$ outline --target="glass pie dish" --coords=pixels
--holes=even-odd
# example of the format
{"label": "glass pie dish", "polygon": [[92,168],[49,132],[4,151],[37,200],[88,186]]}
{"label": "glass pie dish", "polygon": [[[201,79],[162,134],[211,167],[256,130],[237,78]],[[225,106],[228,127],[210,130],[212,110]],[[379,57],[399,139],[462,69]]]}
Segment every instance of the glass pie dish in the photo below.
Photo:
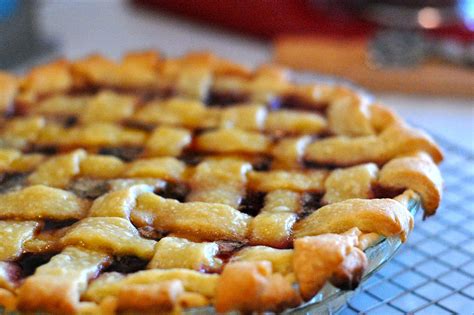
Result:
{"label": "glass pie dish", "polygon": [[[6,308],[33,312],[41,310],[51,313],[94,313],[131,312],[172,309],[187,314],[209,314],[242,311],[268,311],[297,314],[338,312],[359,283],[365,281],[394,255],[412,227],[412,214],[417,213],[422,198],[426,216],[433,214],[438,200],[426,198],[433,189],[437,197],[437,168],[427,150],[439,161],[443,156],[427,136],[404,125],[402,120],[381,105],[372,102],[370,94],[339,79],[319,77],[313,74],[292,72],[279,96],[269,94],[264,105],[256,105],[217,107],[228,98],[233,102],[249,101],[245,88],[234,96],[213,86],[200,101],[182,100],[173,96],[141,95],[139,91],[105,90],[104,86],[91,84],[101,91],[86,89],[62,96],[61,108],[85,94],[87,109],[100,111],[112,96],[126,102],[132,114],[113,123],[87,123],[88,119],[96,119],[92,112],[74,111],[74,120],[61,116],[41,117],[46,127],[40,129],[47,137],[37,143],[24,141],[40,154],[49,154],[46,161],[33,166],[26,185],[5,195],[6,204],[16,209],[18,199],[26,206],[36,205],[35,194],[46,195],[48,220],[28,227],[35,239],[14,253],[6,266],[28,271],[29,253],[45,253],[50,262],[33,264],[32,275],[26,272],[11,280],[11,291],[5,293]],[[61,252],[34,248],[34,241],[59,229],[48,222],[57,217],[59,206],[50,200],[63,200],[62,195],[68,195],[78,210],[78,223],[70,220],[51,242]],[[161,122],[149,122],[150,126],[140,125],[141,119],[161,119],[159,115],[146,112],[153,109],[168,110],[176,117],[190,119],[199,127],[201,114],[216,114],[207,130],[191,130],[160,126]],[[366,137],[333,137],[319,128],[341,128],[344,135],[346,127],[368,126],[371,133]],[[239,189],[232,189],[232,198],[211,202],[230,183],[221,174],[237,174]],[[215,160],[209,157],[229,149],[221,143],[231,143],[233,151],[258,150],[241,160],[232,156]],[[47,185],[57,172],[59,158],[77,167],[59,182]],[[97,146],[95,138],[77,136],[91,131],[91,126],[99,126],[94,135],[116,134],[120,142],[107,141]],[[378,149],[368,156],[352,156],[352,143]],[[272,262],[257,245],[285,256],[283,263]],[[263,126],[262,132],[246,131],[249,108],[255,123]],[[362,188],[359,195],[340,196],[349,182]],[[191,144],[169,152],[177,142],[175,136],[190,138]],[[400,184],[396,181],[407,168],[416,180]],[[291,139],[292,133],[307,125],[307,117],[312,118],[309,131],[305,129],[301,138]],[[102,170],[113,161],[114,177],[102,179]],[[123,217],[111,216],[107,211],[117,206],[128,211]],[[164,140],[163,129],[171,130],[174,136],[158,145],[154,140]],[[352,115],[349,109],[361,114],[367,104],[371,108],[371,116]],[[302,113],[311,105],[323,112],[308,114]],[[228,119],[242,128],[222,128]],[[349,129],[348,134],[365,134],[369,130]],[[158,296],[163,289],[170,296],[162,303]],[[85,148],[68,152],[70,142]],[[133,130],[135,147],[125,141]],[[408,149],[417,155],[396,158]],[[323,81],[319,89],[304,83]],[[174,157],[160,157],[157,147]],[[59,142],[55,139],[60,132],[69,135]],[[17,151],[18,156],[28,158],[31,152]],[[146,186],[143,191],[134,191],[138,182]],[[26,124],[28,119],[21,116],[14,123]],[[192,287],[185,283],[189,274],[193,274]],[[45,143],[51,143],[56,150],[46,150]],[[6,213],[4,217],[17,219],[17,214]],[[9,124],[4,134],[17,130]],[[76,294],[72,297],[63,287],[71,288]],[[53,125],[58,128],[47,132],[42,129]],[[152,183],[136,180],[150,176]],[[33,217],[26,212],[22,224]],[[170,215],[178,224],[166,223]],[[190,231],[196,234],[190,241],[186,239]],[[197,106],[198,112],[182,113]],[[94,164],[93,172],[87,173],[87,166]],[[294,119],[284,126],[288,114]],[[137,102],[142,99],[148,102],[143,107]],[[117,194],[131,197],[117,200]],[[209,212],[202,202],[216,210]],[[244,256],[249,248],[254,256]],[[330,150],[335,144],[343,150]],[[305,103],[309,94],[313,103]],[[269,115],[261,122],[261,113]],[[280,133],[288,128],[286,138]],[[150,166],[160,166],[160,173]],[[177,250],[184,244],[187,251]],[[344,221],[348,217],[359,222]],[[136,203],[128,207],[129,199]],[[172,282],[162,281],[172,276]],[[157,183],[155,177],[164,179]]]}
{"label": "glass pie dish", "polygon": [[[287,313],[298,314],[333,314],[342,308],[346,302],[357,290],[353,291],[346,291],[335,288],[328,283],[311,301],[297,308],[287,311]],[[365,252],[368,259],[368,268],[361,281],[361,285],[386,264],[398,251],[402,244],[398,237],[391,237],[389,238],[380,238],[379,242],[368,248]],[[415,216],[421,206],[420,201],[412,198],[409,205],[409,209],[412,215]]]}
{"label": "glass pie dish", "polygon": [[[299,315],[308,314],[316,314],[320,315],[329,314],[334,314],[343,308],[349,298],[353,296],[357,291],[339,289],[327,283],[320,292],[309,301],[296,308],[288,309],[282,314],[295,314]],[[397,253],[402,244],[400,238],[396,237],[391,237],[387,238],[381,237],[376,243],[365,250],[368,261],[368,266],[359,286],[359,287],[386,264],[390,261],[393,256]],[[184,314],[194,315],[215,314],[214,308],[209,307],[198,308],[187,310]],[[420,208],[421,204],[419,199],[411,199],[408,208],[414,217]]]}

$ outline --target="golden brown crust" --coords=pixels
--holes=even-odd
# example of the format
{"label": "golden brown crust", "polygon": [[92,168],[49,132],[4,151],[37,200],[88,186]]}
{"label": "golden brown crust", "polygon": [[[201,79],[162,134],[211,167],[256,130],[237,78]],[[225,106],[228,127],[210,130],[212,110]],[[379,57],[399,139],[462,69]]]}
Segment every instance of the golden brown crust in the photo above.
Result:
{"label": "golden brown crust", "polygon": [[117,310],[122,311],[130,310],[137,311],[155,311],[153,312],[171,311],[178,302],[178,297],[184,293],[184,289],[182,283],[176,279],[171,281],[163,281],[163,282],[151,285],[133,285],[122,287],[118,294],[117,303],[118,301]]}
{"label": "golden brown crust", "polygon": [[37,277],[27,279],[19,290],[18,309],[22,311],[29,311],[40,310],[53,313],[56,312],[61,312],[67,314],[75,313],[76,308],[76,304],[79,299],[79,293],[76,289],[76,285],[66,279],[57,279],[52,276],[37,276]]}
{"label": "golden brown crust", "polygon": [[[187,308],[215,305],[217,311],[278,312],[310,299],[328,282],[342,289],[355,289],[367,265],[364,250],[386,237],[400,237],[403,241],[414,224],[408,208],[421,198],[427,215],[433,214],[441,198],[442,180],[436,165],[444,158],[439,148],[428,135],[407,125],[388,108],[368,100],[364,95],[348,87],[319,84],[300,85],[292,82],[286,70],[274,65],[265,65],[253,71],[208,53],[191,53],[179,58],[165,59],[152,50],[127,54],[118,62],[96,54],[77,61],[61,60],[35,68],[21,79],[0,72],[0,112],[10,114],[1,119],[0,128],[0,244],[0,275],[0,305],[27,311],[44,310],[53,313],[113,314],[118,312],[175,313]],[[23,253],[33,254],[58,253],[36,269],[33,275],[20,279],[16,265]]]}
{"label": "golden brown crust", "polygon": [[222,260],[216,257],[219,251],[218,245],[213,242],[193,242],[183,238],[173,237],[168,236],[163,238],[156,244],[154,256],[147,266],[148,269],[167,269],[180,268],[193,269],[198,271],[203,269],[206,270],[219,270],[222,265]]}
{"label": "golden brown crust", "polygon": [[0,113],[4,114],[9,112],[13,103],[15,97],[17,93],[19,84],[18,79],[14,76],[0,70]]}
{"label": "golden brown crust", "polygon": [[392,125],[398,121],[401,121],[401,118],[396,115],[392,110],[380,104],[375,103],[371,104],[369,108],[370,112],[371,125],[375,130],[376,132],[380,132],[388,126]]}
{"label": "golden brown crust", "polygon": [[108,193],[94,200],[93,204],[89,210],[89,217],[120,217],[128,220],[132,210],[136,205],[136,198],[142,193],[153,191],[153,186],[143,184],[141,185],[136,185],[123,189]]}
{"label": "golden brown crust", "polygon": [[397,158],[392,160],[385,165],[380,172],[378,182],[380,185],[391,188],[399,188],[412,189],[421,196],[426,216],[433,215],[438,207],[441,200],[443,183],[440,172],[428,154],[421,153],[413,156],[403,157]]}
{"label": "golden brown crust", "polygon": [[279,274],[272,274],[272,268],[270,263],[266,261],[258,262],[237,262],[228,264],[224,269],[217,286],[215,307],[218,312],[225,312],[233,310],[250,311],[280,311],[292,306],[296,306],[299,302],[299,297],[293,289],[288,281]]}
{"label": "golden brown crust", "polygon": [[20,88],[21,92],[19,97],[22,101],[29,102],[35,101],[38,96],[58,92],[66,91],[73,87],[73,80],[68,61],[61,59],[51,63],[35,67],[28,74],[28,75],[21,80]]}
{"label": "golden brown crust", "polygon": [[298,238],[311,235],[317,235],[327,233],[341,233],[351,228],[356,227],[365,232],[374,232],[386,236],[399,236],[404,242],[409,232],[413,227],[413,217],[407,209],[403,205],[396,201],[391,199],[374,199],[370,200],[362,199],[350,199],[348,200],[331,204],[323,207],[309,216],[296,223],[294,229],[294,236]]}
{"label": "golden brown crust", "polygon": [[277,171],[261,172],[250,172],[248,176],[250,189],[251,188],[257,191],[272,191],[281,189],[295,191],[315,191],[313,192],[323,191],[324,182],[328,174],[328,172],[324,170],[313,170],[304,172],[294,171],[285,171],[275,170]]}
{"label": "golden brown crust", "polygon": [[67,186],[70,180],[80,172],[80,161],[86,156],[86,152],[83,150],[76,150],[71,153],[49,159],[48,161],[40,165],[28,178],[29,185],[45,185],[50,187],[63,188]]}
{"label": "golden brown crust", "polygon": [[353,94],[342,97],[331,103],[327,111],[329,124],[332,132],[338,135],[361,136],[371,135],[375,133],[375,131],[370,119],[370,107],[364,101],[363,97],[354,92]]}
{"label": "golden brown crust", "polygon": [[0,221],[0,239],[2,240],[2,244],[0,247],[0,286],[1,288],[2,276],[2,261],[10,261],[19,258],[23,251],[23,247],[24,243],[33,238],[35,233],[39,227],[39,223],[34,221]]}
{"label": "golden brown crust", "polygon": [[239,251],[231,257],[231,262],[244,261],[269,261],[272,265],[272,270],[283,275],[287,275],[293,272],[292,264],[293,256],[293,249],[276,249],[271,247],[263,246],[253,246],[251,247],[247,247]]}
{"label": "golden brown crust", "polygon": [[392,158],[399,155],[413,153],[420,151],[424,152],[430,155],[435,163],[440,163],[443,159],[443,153],[439,147],[432,138],[432,137],[425,132],[421,130],[410,127],[403,123],[394,123],[380,134],[381,141],[385,141],[386,151],[386,155]]}
{"label": "golden brown crust", "polygon": [[112,61],[98,54],[94,54],[87,57],[81,60],[76,61],[72,65],[72,71],[74,75],[80,83],[84,83],[84,82],[96,84],[104,84],[110,86],[118,85],[120,83],[120,79],[119,66]]}
{"label": "golden brown crust", "polygon": [[156,229],[169,231],[179,233],[191,233],[202,240],[214,241],[219,239],[241,241],[246,237],[251,217],[227,205],[216,203],[207,203],[199,202],[181,203],[175,200],[167,199],[157,196],[151,193],[145,193],[137,198],[137,208],[132,214],[131,221],[138,225],[146,225],[143,217],[150,221]]}
{"label": "golden brown crust", "polygon": [[207,274],[192,270],[181,268],[173,269],[158,269],[144,270],[127,275],[119,274],[115,272],[109,273],[105,273],[100,276],[90,284],[83,296],[84,300],[92,301],[100,303],[109,297],[116,297],[122,287],[134,285],[153,285],[164,281],[179,280],[183,285],[186,292],[190,292],[200,294],[207,298],[211,298],[215,296],[216,289],[219,278],[219,274]]}
{"label": "golden brown crust", "polygon": [[18,290],[18,309],[26,311],[42,310],[53,313],[59,312],[67,314],[76,313],[81,294],[85,289],[89,280],[109,261],[109,256],[106,254],[77,247],[67,247],[59,254],[53,257],[48,263],[37,268],[33,276],[27,278]]}
{"label": "golden brown crust", "polygon": [[17,307],[17,299],[14,293],[2,288],[0,288],[0,306],[2,306],[7,311],[13,311],[18,308]]}
{"label": "golden brown crust", "polygon": [[353,248],[350,252],[344,259],[342,263],[335,270],[329,280],[333,285],[339,288],[346,290],[353,290],[358,287],[368,263],[366,256],[363,251],[358,248]]}
{"label": "golden brown crust", "polygon": [[369,163],[342,169],[336,169],[329,175],[325,182],[325,193],[322,200],[325,203],[332,203],[355,198],[363,198],[368,199],[373,198],[373,189],[372,185],[376,181],[378,173],[378,167],[373,163]]}
{"label": "golden brown crust", "polygon": [[[11,192],[6,194],[0,195],[0,219],[13,219],[32,220],[46,218],[60,220],[75,219],[79,219],[85,216],[87,210],[89,205],[88,201],[82,200],[72,193],[64,190],[49,187],[42,185],[34,185],[18,191]],[[22,209],[21,213],[17,209]]]}
{"label": "golden brown crust", "polygon": [[443,158],[441,150],[427,134],[421,131],[410,128],[404,124],[394,123],[376,136],[372,135],[354,138],[349,138],[345,136],[332,137],[327,139],[320,140],[308,145],[305,156],[307,160],[322,164],[349,165],[371,162],[375,162],[379,164],[383,164],[400,155],[419,151],[423,151],[431,155],[434,161],[438,164]]}
{"label": "golden brown crust", "polygon": [[86,248],[98,250],[105,250],[113,254],[122,256],[131,255],[150,260],[153,255],[154,248],[156,241],[142,238],[134,226],[128,220],[118,217],[90,217],[80,221],[69,229],[61,241],[64,245],[70,245],[85,246]]}
{"label": "golden brown crust", "polygon": [[264,245],[279,248],[287,248],[291,243],[291,238],[292,228],[297,219],[297,215],[293,213],[285,212],[274,213],[270,212],[262,212],[253,219],[250,225],[249,243],[253,245]]}
{"label": "golden brown crust", "polygon": [[304,300],[310,300],[322,287],[329,279],[334,285],[345,288],[351,287],[360,280],[361,275],[367,265],[367,260],[364,253],[355,247],[358,242],[357,236],[349,235],[324,234],[323,235],[302,237],[295,240],[294,245],[294,251],[293,266],[299,285],[301,294]]}

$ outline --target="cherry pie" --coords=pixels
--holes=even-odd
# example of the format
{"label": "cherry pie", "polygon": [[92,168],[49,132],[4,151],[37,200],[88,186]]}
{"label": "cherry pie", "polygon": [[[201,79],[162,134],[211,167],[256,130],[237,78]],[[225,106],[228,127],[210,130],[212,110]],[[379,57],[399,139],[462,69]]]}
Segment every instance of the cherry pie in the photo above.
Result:
{"label": "cherry pie", "polygon": [[382,237],[399,237],[404,241],[413,226],[413,217],[407,209],[408,201],[420,198],[427,216],[434,214],[440,202],[442,181],[437,165],[443,158],[439,148],[428,135],[407,125],[386,107],[373,103],[349,88],[329,85],[296,85],[289,80],[285,71],[274,66],[265,66],[253,71],[209,54],[195,53],[176,59],[164,59],[154,52],[130,53],[119,63],[94,55],[78,61],[60,60],[34,69],[24,77],[0,73],[0,171],[0,305],[9,310],[67,313],[169,312],[214,305],[216,311],[280,311],[308,301],[327,283],[342,289],[355,289],[368,263],[364,251]]}

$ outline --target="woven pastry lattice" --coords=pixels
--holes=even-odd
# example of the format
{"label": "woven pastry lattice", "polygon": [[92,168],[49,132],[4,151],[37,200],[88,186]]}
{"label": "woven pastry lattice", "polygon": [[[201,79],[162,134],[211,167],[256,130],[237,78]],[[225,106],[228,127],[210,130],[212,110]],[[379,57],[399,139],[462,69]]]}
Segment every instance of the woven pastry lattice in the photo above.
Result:
{"label": "woven pastry lattice", "polygon": [[119,64],[98,55],[75,61],[62,60],[36,68],[22,78],[0,73],[0,171],[0,304],[10,309],[59,313],[111,313],[125,311],[166,312],[213,305],[217,311],[280,311],[308,301],[328,283],[340,289],[355,289],[367,267],[366,249],[385,237],[397,237],[405,242],[414,220],[406,206],[414,199],[420,200],[426,217],[434,214],[441,200],[442,180],[437,166],[444,156],[432,138],[422,131],[411,127],[389,109],[344,86],[320,84],[297,84],[288,79],[285,71],[274,66],[265,66],[253,71],[208,54],[192,54],[176,59],[164,59],[152,52],[128,54]]}

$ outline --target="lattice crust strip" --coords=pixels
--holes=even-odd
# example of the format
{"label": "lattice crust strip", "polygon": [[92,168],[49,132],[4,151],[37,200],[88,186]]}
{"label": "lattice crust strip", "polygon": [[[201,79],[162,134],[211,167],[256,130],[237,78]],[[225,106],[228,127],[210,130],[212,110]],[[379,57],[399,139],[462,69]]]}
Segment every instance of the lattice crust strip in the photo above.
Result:
{"label": "lattice crust strip", "polygon": [[283,69],[268,65],[252,71],[209,54],[193,53],[177,59],[162,59],[155,51],[128,54],[119,63],[96,55],[77,61],[60,60],[34,69],[22,78],[0,72],[0,212],[0,306],[13,310],[59,313],[178,312],[185,309],[213,305],[218,313],[236,310],[246,312],[281,311],[309,300],[327,283],[342,289],[354,289],[368,265],[364,250],[386,237],[400,237],[404,242],[413,226],[413,218],[406,207],[412,199],[421,200],[427,216],[434,214],[441,200],[442,180],[437,165],[443,158],[441,151],[429,136],[408,126],[387,108],[341,86],[293,84]]}

